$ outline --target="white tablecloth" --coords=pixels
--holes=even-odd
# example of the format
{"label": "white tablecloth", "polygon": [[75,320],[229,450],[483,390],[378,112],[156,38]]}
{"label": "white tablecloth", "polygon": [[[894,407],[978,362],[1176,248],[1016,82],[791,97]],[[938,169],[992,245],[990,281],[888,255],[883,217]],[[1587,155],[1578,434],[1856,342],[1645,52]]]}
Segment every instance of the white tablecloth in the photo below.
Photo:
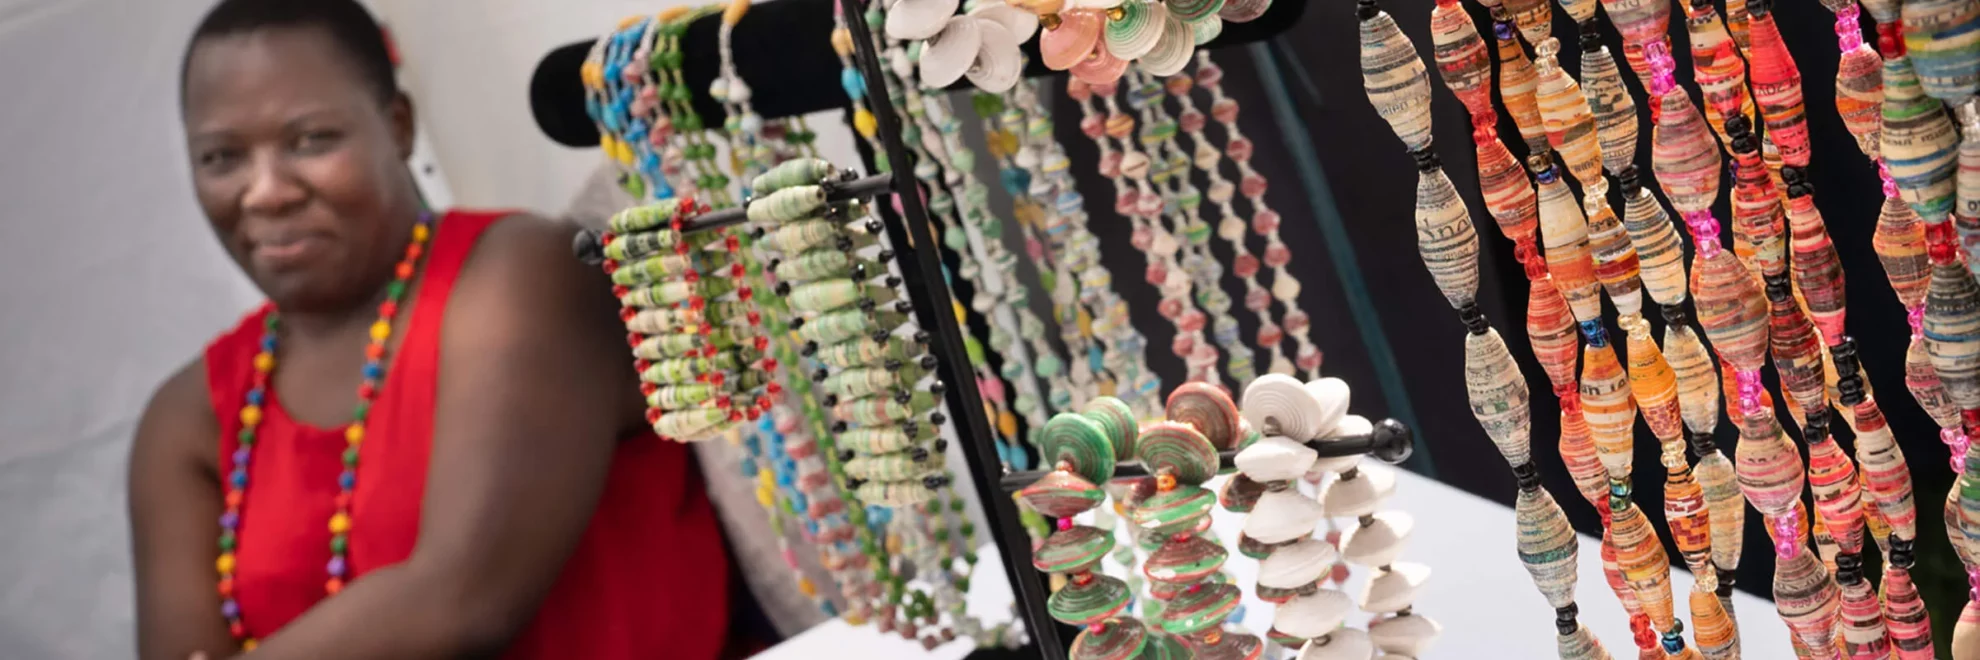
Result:
{"label": "white tablecloth", "polygon": [[[1429,565],[1434,571],[1414,610],[1437,620],[1444,628],[1442,639],[1424,658],[1472,658],[1494,660],[1535,660],[1555,657],[1553,613],[1515,557],[1513,512],[1508,508],[1408,472],[1398,471],[1398,492],[1386,508],[1407,511],[1418,525],[1401,560]],[[953,660],[966,656],[972,647],[965,641],[926,651],[917,643],[833,620],[790,639],[757,657],[773,660],[810,660],[818,658],[857,658],[861,660]],[[1598,539],[1582,536],[1577,597],[1582,620],[1617,658],[1635,657],[1626,615],[1602,576]],[[1743,657],[1749,660],[1793,660],[1788,631],[1770,601],[1738,591],[1733,600],[1741,630]],[[971,612],[989,620],[1007,619],[1012,590],[1002,576],[996,548],[984,547],[969,599]],[[1242,625],[1258,632],[1269,627],[1273,607],[1247,596]],[[1250,592],[1258,563],[1232,550],[1226,569]],[[1241,523],[1238,515],[1220,510],[1214,515],[1214,532],[1228,544],[1234,543]],[[1679,617],[1688,620],[1684,598],[1693,584],[1690,574],[1678,567],[1671,574]],[[1588,506],[1576,493],[1556,494],[1564,507]],[[1367,571],[1358,568],[1345,590],[1356,595]],[[1109,561],[1111,574],[1123,575],[1123,569]],[[1350,624],[1365,624],[1364,615],[1354,615]]]}

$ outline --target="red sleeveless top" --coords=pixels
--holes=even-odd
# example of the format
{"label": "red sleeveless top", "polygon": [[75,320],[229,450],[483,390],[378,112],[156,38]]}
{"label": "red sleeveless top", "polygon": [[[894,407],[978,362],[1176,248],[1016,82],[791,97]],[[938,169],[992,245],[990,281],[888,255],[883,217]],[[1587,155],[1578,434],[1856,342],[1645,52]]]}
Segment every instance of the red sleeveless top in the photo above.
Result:
{"label": "red sleeveless top", "polygon": [[[718,657],[726,638],[728,607],[727,562],[715,517],[689,449],[647,432],[620,442],[591,523],[530,625],[514,640],[507,659],[574,658],[597,660]],[[353,502],[347,561],[354,581],[370,570],[407,560],[416,542],[431,447],[443,324],[450,292],[481,233],[504,214],[455,211],[439,222],[403,337],[368,419]],[[325,597],[331,518],[345,444],[342,427],[324,430],[290,419],[271,388],[264,408],[239,525],[235,592],[249,636],[265,639]],[[270,306],[265,304],[207,347],[205,358],[211,400],[221,427],[219,475],[230,473],[240,425],[238,413],[251,383],[251,366]]]}

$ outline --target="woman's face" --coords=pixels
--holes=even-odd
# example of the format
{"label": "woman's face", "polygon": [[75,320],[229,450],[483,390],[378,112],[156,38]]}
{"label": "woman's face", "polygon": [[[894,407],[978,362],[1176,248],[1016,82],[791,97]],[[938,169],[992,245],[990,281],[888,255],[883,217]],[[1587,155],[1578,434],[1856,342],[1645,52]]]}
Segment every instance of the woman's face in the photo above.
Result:
{"label": "woman's face", "polygon": [[222,244],[263,292],[282,309],[330,309],[367,302],[390,275],[419,204],[405,164],[412,142],[412,110],[402,94],[383,102],[326,30],[288,27],[210,38],[196,44],[186,67],[183,114],[197,198]]}

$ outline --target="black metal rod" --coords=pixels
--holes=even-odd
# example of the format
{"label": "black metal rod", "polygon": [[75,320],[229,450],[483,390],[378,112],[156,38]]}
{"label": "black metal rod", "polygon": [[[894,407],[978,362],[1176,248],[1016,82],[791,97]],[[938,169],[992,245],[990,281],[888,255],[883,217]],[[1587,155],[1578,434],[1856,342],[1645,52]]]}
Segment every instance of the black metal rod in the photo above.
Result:
{"label": "black metal rod", "polygon": [[[1362,435],[1310,440],[1303,443],[1317,452],[1320,457],[1336,457],[1365,454],[1389,464],[1397,464],[1407,460],[1413,452],[1413,434],[1407,426],[1393,419],[1387,419],[1377,424],[1373,432]],[[1009,473],[1002,477],[1000,485],[1006,493],[1014,493],[1043,478],[1050,471],[1038,470]],[[1126,461],[1117,463],[1114,474],[1114,479],[1150,476],[1146,468],[1140,461]],[[1234,459],[1239,450],[1226,450],[1219,453],[1221,471],[1235,468]]]}
{"label": "black metal rod", "polygon": [[[833,203],[866,198],[894,189],[895,181],[891,175],[878,174],[848,180],[828,181],[821,184],[827,191],[827,203]],[[737,225],[747,221],[747,199],[744,204],[695,216],[684,221],[684,232],[693,233]],[[586,229],[577,233],[573,241],[573,252],[580,260],[592,265],[601,264],[604,258],[602,240],[603,232],[595,229]]]}
{"label": "black metal rod", "polygon": [[998,484],[1004,470],[994,444],[994,434],[975,379],[969,370],[962,328],[952,310],[952,296],[945,281],[938,247],[917,181],[912,176],[913,163],[903,142],[900,119],[893,110],[871,31],[864,18],[865,3],[860,0],[840,0],[845,22],[856,49],[856,62],[864,77],[871,108],[892,170],[901,212],[898,220],[883,223],[895,251],[904,257],[897,262],[914,307],[918,324],[932,333],[931,352],[939,359],[938,374],[947,385],[945,395],[959,443],[1007,576],[1017,598],[1018,610],[1042,658],[1065,659],[1067,651],[1047,610],[1048,588],[1043,575],[1032,569],[1031,546],[1014,501]]}

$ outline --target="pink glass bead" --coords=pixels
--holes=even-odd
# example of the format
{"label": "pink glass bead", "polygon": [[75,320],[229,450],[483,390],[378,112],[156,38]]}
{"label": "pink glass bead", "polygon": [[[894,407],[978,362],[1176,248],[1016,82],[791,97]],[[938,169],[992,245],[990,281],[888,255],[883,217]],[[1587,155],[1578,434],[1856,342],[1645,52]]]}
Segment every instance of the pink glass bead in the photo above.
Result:
{"label": "pink glass bead", "polygon": [[[1108,178],[1117,178],[1121,176],[1120,166],[1124,156],[1121,152],[1111,151],[1102,155],[1099,165],[1099,171]],[[1119,195],[1131,198],[1135,191],[1131,190],[1123,190]]]}
{"label": "pink glass bead", "polygon": [[1317,371],[1323,362],[1324,354],[1314,345],[1301,345],[1295,360],[1296,365],[1301,369],[1307,371]]}
{"label": "pink glass bead", "polygon": [[1785,558],[1793,556],[1799,549],[1799,540],[1800,514],[1798,509],[1790,509],[1786,514],[1776,517],[1771,520],[1775,534],[1775,546],[1778,557]]}
{"label": "pink glass bead", "polygon": [[1267,322],[1261,325],[1256,335],[1259,345],[1267,347],[1275,346],[1283,341],[1284,337],[1284,331],[1276,324]]}
{"label": "pink glass bead", "polygon": [[1239,108],[1236,101],[1228,99],[1221,99],[1212,103],[1211,110],[1211,115],[1218,121],[1225,124],[1231,124],[1235,122],[1237,117]]}
{"label": "pink glass bead", "polygon": [[1250,278],[1255,276],[1261,268],[1257,257],[1250,254],[1240,254],[1235,259],[1233,265],[1233,273],[1242,278]]}
{"label": "pink glass bead", "polygon": [[1860,26],[1858,19],[1859,11],[1855,3],[1851,3],[1835,13],[1837,17],[1835,31],[1838,37],[1839,49],[1843,51],[1849,51],[1855,49],[1863,44]]}
{"label": "pink glass bead", "polygon": [[1171,349],[1173,354],[1179,357],[1186,357],[1191,354],[1195,346],[1194,340],[1192,336],[1188,334],[1176,334],[1172,340]]}
{"label": "pink glass bead", "polygon": [[1247,309],[1256,312],[1261,312],[1265,310],[1270,306],[1272,299],[1270,292],[1262,288],[1247,291],[1244,302]]}
{"label": "pink glass bead", "polygon": [[1145,279],[1149,284],[1160,287],[1166,280],[1168,273],[1166,265],[1159,262],[1155,262],[1149,264],[1145,270]]}
{"label": "pink glass bead", "polygon": [[979,390],[985,397],[995,401],[1000,401],[1005,399],[1006,394],[1002,380],[995,378],[979,378],[978,383]]}
{"label": "pink glass bead", "polygon": [[1254,144],[1247,138],[1238,138],[1230,141],[1227,146],[1226,153],[1229,158],[1236,162],[1247,162],[1254,153]]}
{"label": "pink glass bead", "polygon": [[1058,520],[1057,525],[1059,531],[1069,531],[1073,526],[1073,519],[1069,518],[1062,518]]}
{"label": "pink glass bead", "polygon": [[1153,236],[1153,232],[1152,228],[1145,226],[1135,227],[1131,235],[1131,243],[1137,250],[1146,251],[1152,246]]}
{"label": "pink glass bead", "polygon": [[786,546],[781,553],[782,557],[788,566],[794,569],[798,567],[798,562],[795,552]]}
{"label": "pink glass bead", "polygon": [[1291,258],[1289,249],[1284,243],[1276,243],[1268,246],[1264,252],[1264,263],[1275,268],[1282,267],[1289,263]]}
{"label": "pink glass bead", "polygon": [[1184,304],[1182,300],[1175,298],[1167,298],[1158,303],[1158,313],[1165,318],[1172,320],[1177,319],[1182,313],[1182,309]]}
{"label": "pink glass bead", "polygon": [[1201,86],[1214,86],[1220,84],[1223,73],[1220,66],[1215,65],[1206,64],[1201,66],[1196,70],[1195,75],[1196,83]]}
{"label": "pink glass bead", "polygon": [[1279,230],[1281,219],[1278,213],[1267,209],[1262,209],[1257,212],[1253,218],[1251,223],[1253,231],[1261,235],[1269,235]]}
{"label": "pink glass bead", "polygon": [[1877,163],[1879,176],[1881,181],[1884,195],[1888,198],[1894,198],[1900,196],[1900,191],[1884,160],[1879,159]]}
{"label": "pink glass bead", "polygon": [[1700,256],[1709,257],[1716,255],[1721,249],[1718,240],[1719,228],[1717,220],[1709,211],[1698,211],[1684,214],[1684,219],[1692,234],[1696,249]]}
{"label": "pink glass bead", "polygon": [[1310,317],[1302,310],[1296,310],[1288,313],[1285,317],[1283,324],[1286,330],[1289,334],[1298,335],[1305,334],[1310,326]]}
{"label": "pink glass bead", "polygon": [[1206,319],[1205,315],[1202,311],[1194,309],[1189,309],[1183,313],[1177,321],[1178,327],[1185,332],[1198,332],[1202,330],[1206,323]]}
{"label": "pink glass bead", "polygon": [[1949,449],[1951,467],[1956,474],[1964,472],[1964,460],[1970,441],[1959,428],[1943,428],[1940,432],[1940,437],[1942,441]]}
{"label": "pink glass bead", "polygon": [[1122,216],[1131,216],[1135,215],[1138,204],[1136,199],[1137,195],[1132,189],[1123,189],[1118,192],[1115,204],[1115,213]]}
{"label": "pink glass bead", "polygon": [[1735,372],[1736,385],[1742,412],[1754,411],[1760,408],[1760,398],[1763,390],[1760,380],[1760,376],[1758,370],[1740,370]]}
{"label": "pink glass bead", "polygon": [[1241,192],[1247,197],[1252,198],[1256,198],[1262,196],[1265,192],[1267,188],[1267,180],[1261,175],[1254,173],[1244,176],[1240,183]]}
{"label": "pink glass bead", "polygon": [[1969,591],[1969,596],[1970,600],[1980,600],[1980,568],[1968,569]]}
{"label": "pink glass bead", "polygon": [[1103,120],[1101,116],[1095,114],[1083,117],[1080,122],[1081,131],[1088,137],[1094,139],[1098,139],[1104,132]]}
{"label": "pink glass bead", "polygon": [[1911,332],[1911,338],[1916,339],[1922,336],[1922,322],[1924,315],[1924,307],[1921,305],[1907,309],[1907,319]]}
{"label": "pink glass bead", "polygon": [[1644,44],[1643,51],[1652,75],[1651,94],[1660,98],[1669,93],[1676,87],[1675,77],[1673,73],[1675,66],[1670,54],[1668,44],[1660,40]]}
{"label": "pink glass bead", "polygon": [[1205,115],[1199,111],[1191,109],[1182,113],[1179,118],[1179,123],[1182,130],[1186,132],[1193,133],[1202,131],[1206,125],[1207,119]]}

